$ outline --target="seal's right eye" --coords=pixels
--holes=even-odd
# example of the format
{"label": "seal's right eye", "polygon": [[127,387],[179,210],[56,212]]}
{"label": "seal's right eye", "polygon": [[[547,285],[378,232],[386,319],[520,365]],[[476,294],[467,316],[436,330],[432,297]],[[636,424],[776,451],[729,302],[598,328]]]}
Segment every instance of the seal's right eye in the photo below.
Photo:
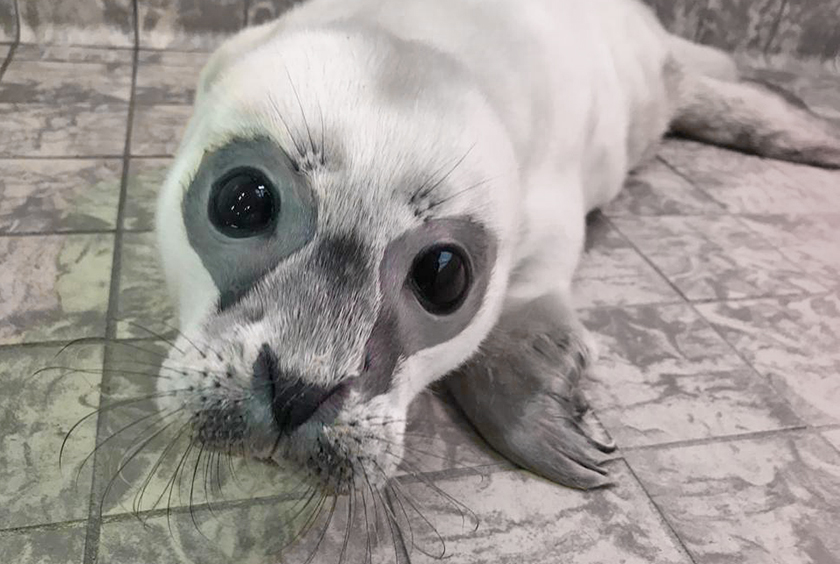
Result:
{"label": "seal's right eye", "polygon": [[280,203],[276,196],[276,190],[262,172],[253,168],[238,168],[227,174],[214,184],[209,201],[209,217],[214,226],[223,234],[232,238],[243,238],[255,236],[265,232],[272,226],[279,211]]}

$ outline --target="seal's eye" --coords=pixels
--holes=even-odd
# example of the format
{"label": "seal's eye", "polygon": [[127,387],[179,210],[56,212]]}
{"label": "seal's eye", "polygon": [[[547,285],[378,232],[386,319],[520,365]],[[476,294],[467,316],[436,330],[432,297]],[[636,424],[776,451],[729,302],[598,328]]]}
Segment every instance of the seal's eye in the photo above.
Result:
{"label": "seal's eye", "polygon": [[470,273],[467,260],[463,251],[456,247],[447,245],[433,247],[424,251],[415,259],[410,276],[414,292],[425,309],[432,313],[440,315],[451,314],[459,308],[467,294],[470,282]]}
{"label": "seal's eye", "polygon": [[279,208],[279,201],[275,201],[275,189],[260,171],[251,168],[235,170],[224,176],[214,185],[209,202],[209,218],[216,228],[228,237],[243,238],[257,235],[265,231],[272,225]]}

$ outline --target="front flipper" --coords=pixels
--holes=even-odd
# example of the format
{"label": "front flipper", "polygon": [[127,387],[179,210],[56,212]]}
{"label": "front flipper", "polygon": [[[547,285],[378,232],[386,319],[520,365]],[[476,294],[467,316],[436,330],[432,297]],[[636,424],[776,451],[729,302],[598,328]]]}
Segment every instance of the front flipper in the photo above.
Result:
{"label": "front flipper", "polygon": [[599,440],[586,422],[588,407],[579,387],[581,374],[590,360],[591,350],[586,344],[586,331],[560,296],[550,295],[506,311],[475,357],[446,380],[447,386],[465,413],[483,437],[502,454],[515,463],[553,481],[572,487],[587,489],[609,485],[610,481],[602,465],[616,446],[610,441]]}

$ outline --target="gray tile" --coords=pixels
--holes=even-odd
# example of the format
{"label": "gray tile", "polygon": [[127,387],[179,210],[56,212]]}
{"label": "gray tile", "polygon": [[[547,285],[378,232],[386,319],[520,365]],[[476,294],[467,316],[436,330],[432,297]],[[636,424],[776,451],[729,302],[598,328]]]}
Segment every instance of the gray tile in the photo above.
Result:
{"label": "gray tile", "polygon": [[588,397],[600,420],[621,447],[633,447],[778,429],[801,425],[801,420],[764,380],[750,369],[706,322],[687,305],[588,310],[582,313],[582,320],[598,342],[599,358],[590,371],[585,389]]}
{"label": "gray tile", "polygon": [[77,105],[56,106],[41,104],[0,104],[0,122],[4,123],[4,135],[0,137],[0,157],[52,157],[75,156],[121,156],[124,148],[127,126],[128,104],[99,106]]}
{"label": "gray tile", "polygon": [[840,453],[828,448],[819,436],[792,434],[761,439],[678,447],[662,450],[628,453],[628,459],[635,472],[684,543],[698,564],[712,563],[753,564],[830,563],[840,561],[840,538],[837,534],[837,508],[840,504]]}
{"label": "gray tile", "polygon": [[840,450],[840,429],[836,429],[824,432],[823,435],[839,452]]}
{"label": "gray tile", "polygon": [[131,325],[132,323],[147,327],[157,327],[157,332],[163,323],[171,327],[177,326],[177,320],[173,305],[170,299],[164,275],[160,265],[154,233],[126,233],[123,238],[123,245],[121,257],[120,290],[117,307],[117,338],[149,337],[149,334]]}
{"label": "gray tile", "polygon": [[134,35],[133,10],[130,0],[77,0],[73,2],[55,2],[51,0],[17,0],[21,13],[21,42],[29,43],[116,46],[134,46]]}
{"label": "gray tile", "polygon": [[792,295],[826,290],[821,285],[788,260],[762,237],[751,230],[737,218],[729,216],[669,217],[653,218],[615,218],[613,222],[689,300],[727,299],[776,295]]}
{"label": "gray tile", "polygon": [[696,39],[701,43],[708,44],[731,51],[738,50],[763,51],[775,32],[779,16],[784,0],[706,0],[706,5],[701,17],[699,29]]}
{"label": "gray tile", "polygon": [[140,57],[137,78],[136,103],[143,105],[170,104],[192,104],[194,100],[199,74],[210,54],[203,53],[155,52],[147,52]]}
{"label": "gray tile", "polygon": [[576,307],[583,308],[601,306],[626,305],[652,303],[675,303],[683,300],[670,286],[621,235],[601,219],[597,219],[589,225],[587,233],[587,248],[575,273],[573,283],[573,291]]}
{"label": "gray tile", "polygon": [[81,104],[91,105],[128,103],[130,96],[132,71],[131,64],[75,62],[69,64],[61,62],[19,61],[15,59],[8,67],[0,84],[0,103],[15,103],[24,104],[37,103],[63,105]]}
{"label": "gray tile", "polygon": [[[0,411],[3,415],[3,424],[0,428],[0,443],[4,445],[0,459],[0,529],[23,527],[63,521],[86,519],[90,481],[90,465],[80,466],[95,444],[96,418],[92,417],[74,429],[67,442],[59,464],[59,453],[64,437],[73,426],[96,409],[99,401],[99,383],[102,366],[101,346],[75,346],[60,353],[59,347],[15,347],[0,350],[0,383],[4,391],[0,399]],[[67,367],[67,370],[52,370],[36,373],[49,367]],[[84,371],[74,373],[69,368]]]}
{"label": "gray tile", "polygon": [[36,160],[7,160],[2,163],[3,175],[0,179],[0,233],[89,230],[106,230],[115,228],[121,179],[122,161],[118,159],[97,160],[79,159],[42,159]]}
{"label": "gray tile", "polygon": [[44,530],[31,530],[0,533],[0,561],[18,564],[76,564],[82,561],[85,538],[85,524],[80,524],[56,529]]}
{"label": "gray tile", "polygon": [[16,8],[15,0],[0,0],[0,42],[14,42],[17,37],[17,27]]}
{"label": "gray tile", "polygon": [[131,153],[135,156],[154,156],[173,155],[178,147],[185,128],[192,112],[192,107],[185,105],[157,105],[153,106],[136,106],[134,114],[134,123],[131,144]]}
{"label": "gray tile", "polygon": [[113,245],[113,235],[49,235],[51,236],[0,237],[0,261],[4,265],[0,279],[0,344],[7,344],[104,336],[106,314],[108,303]]}
{"label": "gray tile", "polygon": [[245,0],[221,0],[211,3],[202,3],[191,0],[155,0],[137,4],[140,24],[140,46],[144,48],[191,50],[211,50],[218,46],[224,39],[244,27],[245,15]]}
{"label": "gray tile", "polygon": [[[160,369],[162,358],[169,350],[164,342],[142,341],[112,344],[106,370],[110,395],[102,401],[106,407],[102,417],[97,471],[102,487],[97,494],[103,513],[109,515],[202,504],[217,505],[224,502],[282,495],[298,497],[307,491],[301,477],[274,466],[218,452],[212,453],[197,446],[190,448],[191,437],[188,417],[179,412],[160,412],[153,400],[159,379],[176,379],[182,366]],[[156,332],[167,333],[167,327],[149,323],[149,328]]]}
{"label": "gray tile", "polygon": [[837,25],[837,15],[840,11],[840,0],[821,0],[817,2],[810,0],[788,0],[785,4],[785,9],[779,21],[778,29],[773,38],[767,45],[767,51],[773,53],[792,53],[808,57],[818,57],[824,60],[830,60],[840,55],[840,30]]}
{"label": "gray tile", "polygon": [[[148,518],[144,527],[134,520],[105,523],[102,527],[98,562],[105,564],[193,563],[198,564],[265,564],[269,562],[305,562],[314,552],[313,562],[371,562],[375,564],[406,562],[400,557],[395,558],[393,541],[384,520],[385,510],[378,503],[377,508],[380,523],[376,532],[371,530],[371,559],[366,559],[367,543],[362,502],[357,498],[353,510],[347,548],[342,556],[348,520],[347,498],[341,498],[337,503],[329,526],[325,530],[326,516],[332,505],[331,498],[325,500],[321,508],[321,516],[314,521],[308,534],[284,549],[305,524],[306,520],[315,514],[317,498],[307,505],[305,501],[283,501],[261,502],[232,509],[196,509],[192,515],[186,511],[174,512],[168,524],[166,516]],[[373,507],[368,505],[368,523],[372,530],[374,516]],[[371,496],[367,494],[367,503],[372,504]]]}
{"label": "gray tile", "polygon": [[293,7],[294,5],[302,3],[302,0],[248,0],[247,20],[248,26],[259,25],[271,21],[277,18]]}
{"label": "gray tile", "polygon": [[724,206],[730,213],[820,213],[840,211],[840,199],[836,197],[836,187],[840,178],[840,171],[829,171],[806,166],[763,159],[690,141],[672,141],[662,146],[659,155],[702,190]]}
{"label": "gray tile", "polygon": [[16,49],[14,58],[15,62],[25,61],[84,63],[98,63],[131,65],[133,60],[132,50],[128,48],[107,48],[80,46],[37,44],[20,44]]}
{"label": "gray tile", "polygon": [[840,380],[836,377],[840,369],[840,298],[836,293],[828,296],[801,298],[783,298],[700,305],[698,309],[727,340],[761,373],[766,376],[781,395],[786,398],[800,417],[813,424],[834,423],[840,421]]}
{"label": "gray tile", "polygon": [[135,158],[130,160],[124,219],[124,228],[128,230],[154,230],[154,221],[157,196],[173,159],[163,158],[157,158],[141,159]]}
{"label": "gray tile", "polygon": [[660,160],[653,160],[630,175],[624,187],[615,200],[603,210],[606,215],[612,217],[630,216],[689,215],[711,215],[723,213],[723,209],[721,205],[674,171]]}
{"label": "gray tile", "polygon": [[2,65],[9,54],[11,47],[10,45],[0,45],[0,65]]}
{"label": "gray tile", "polygon": [[420,510],[440,534],[440,538],[417,515],[412,515],[415,548],[409,553],[412,564],[436,562],[443,551],[442,539],[445,543],[447,561],[453,564],[472,563],[511,564],[525,562],[530,564],[563,562],[686,563],[691,562],[673,539],[623,462],[617,460],[609,466],[618,483],[614,488],[585,492],[562,487],[521,471],[494,473],[487,476],[474,476],[438,482],[438,486],[450,496],[468,508],[478,517],[479,527],[475,531],[475,521],[464,515],[465,509],[454,505],[421,483],[401,487],[416,502]]}

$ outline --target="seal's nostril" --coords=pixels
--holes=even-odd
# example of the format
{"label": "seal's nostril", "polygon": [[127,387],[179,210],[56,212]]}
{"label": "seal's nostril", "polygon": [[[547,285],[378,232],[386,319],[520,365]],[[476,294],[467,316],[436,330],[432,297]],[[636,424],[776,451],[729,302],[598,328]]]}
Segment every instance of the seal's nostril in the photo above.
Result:
{"label": "seal's nostril", "polygon": [[274,418],[281,432],[289,433],[304,423],[329,399],[333,398],[338,387],[329,389],[304,382],[299,377],[281,372],[276,355],[264,344],[254,364],[254,377],[257,382],[265,385],[269,392]]}

